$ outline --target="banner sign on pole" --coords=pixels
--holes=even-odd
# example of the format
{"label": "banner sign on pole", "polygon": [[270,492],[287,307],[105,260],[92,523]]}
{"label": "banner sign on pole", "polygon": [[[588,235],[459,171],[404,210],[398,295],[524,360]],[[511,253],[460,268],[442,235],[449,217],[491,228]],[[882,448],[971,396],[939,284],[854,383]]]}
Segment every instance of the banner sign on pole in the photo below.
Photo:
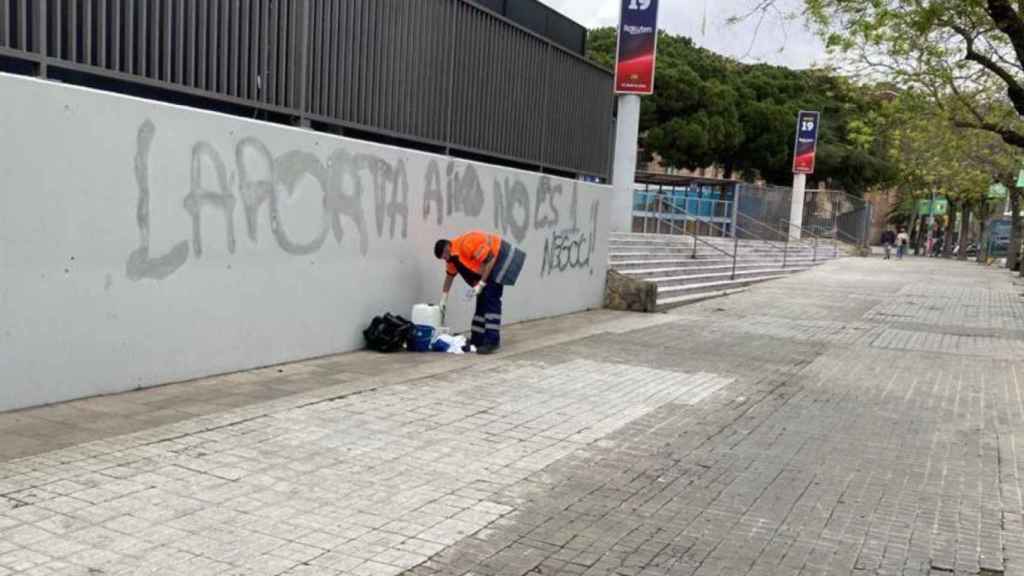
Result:
{"label": "banner sign on pole", "polygon": [[798,118],[797,132],[794,155],[793,170],[794,174],[813,174],[815,169],[816,153],[819,131],[820,113],[811,111],[800,111]]}
{"label": "banner sign on pole", "polygon": [[658,0],[621,0],[620,23],[618,33],[617,61],[615,76],[615,89],[616,93],[648,95],[654,92],[655,65],[657,46]]}

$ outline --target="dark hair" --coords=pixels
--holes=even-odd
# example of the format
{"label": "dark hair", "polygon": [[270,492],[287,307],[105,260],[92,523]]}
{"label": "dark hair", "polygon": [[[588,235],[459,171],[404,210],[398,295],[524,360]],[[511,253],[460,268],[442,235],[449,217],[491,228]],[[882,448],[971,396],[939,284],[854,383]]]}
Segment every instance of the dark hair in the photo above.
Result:
{"label": "dark hair", "polygon": [[444,259],[444,250],[450,246],[450,241],[444,239],[440,239],[435,243],[434,250],[435,257],[439,259]]}

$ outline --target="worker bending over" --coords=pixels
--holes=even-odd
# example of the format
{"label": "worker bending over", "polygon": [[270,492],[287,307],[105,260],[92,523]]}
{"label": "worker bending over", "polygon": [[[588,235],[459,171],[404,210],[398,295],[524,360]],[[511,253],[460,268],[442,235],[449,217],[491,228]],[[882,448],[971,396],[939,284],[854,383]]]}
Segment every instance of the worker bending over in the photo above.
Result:
{"label": "worker bending over", "polygon": [[446,262],[447,267],[441,302],[442,309],[446,308],[449,293],[456,275],[460,275],[476,294],[476,309],[472,324],[470,345],[475,346],[479,354],[491,354],[499,348],[502,313],[503,286],[514,286],[525,262],[526,254],[521,250],[514,248],[499,236],[479,231],[471,231],[450,241],[445,239],[437,240],[434,251],[436,257]]}

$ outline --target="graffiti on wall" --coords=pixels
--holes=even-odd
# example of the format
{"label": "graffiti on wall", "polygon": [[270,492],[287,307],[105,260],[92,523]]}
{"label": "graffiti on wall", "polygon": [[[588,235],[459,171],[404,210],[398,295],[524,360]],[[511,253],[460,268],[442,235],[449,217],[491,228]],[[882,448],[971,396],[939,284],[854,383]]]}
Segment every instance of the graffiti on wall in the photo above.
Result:
{"label": "graffiti on wall", "polygon": [[[237,252],[236,211],[243,215],[245,236],[250,244],[257,245],[265,228],[279,248],[287,254],[300,256],[318,253],[328,242],[351,247],[365,258],[373,240],[407,241],[414,195],[420,194],[423,223],[439,227],[454,216],[480,221],[480,227],[487,227],[487,187],[477,168],[465,162],[430,160],[421,180],[411,175],[405,159],[390,161],[374,154],[353,153],[340,146],[329,153],[325,161],[311,152],[294,149],[275,156],[264,142],[254,137],[241,138],[228,156],[206,141],[191,146],[189,187],[182,200],[182,208],[191,225],[191,237],[177,242],[164,254],[151,254],[150,237],[153,226],[162,223],[149,212],[153,191],[149,167],[157,128],[149,119],[140,126],[136,135],[135,178],[138,192],[136,216],[139,244],[127,258],[126,275],[130,280],[163,280],[178,271],[190,258],[201,259],[208,244],[221,240],[203,237],[203,221],[210,217],[224,220],[223,244],[229,255]],[[493,228],[513,242],[523,245],[531,231],[546,235],[541,275],[592,268],[600,206],[594,199],[586,213],[589,222],[580,223],[578,185],[541,176],[533,192],[513,173],[502,172],[493,179]],[[288,205],[301,194],[311,194],[319,212],[316,225],[300,227],[287,222]]]}

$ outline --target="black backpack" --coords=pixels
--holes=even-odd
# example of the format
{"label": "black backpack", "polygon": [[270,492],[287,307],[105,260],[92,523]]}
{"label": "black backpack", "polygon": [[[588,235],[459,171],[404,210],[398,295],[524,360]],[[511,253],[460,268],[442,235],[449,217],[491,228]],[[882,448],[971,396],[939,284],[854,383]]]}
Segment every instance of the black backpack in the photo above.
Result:
{"label": "black backpack", "polygon": [[401,317],[387,313],[382,316],[378,316],[373,319],[370,325],[363,333],[368,348],[380,352],[388,353],[402,350],[414,327],[411,322]]}

